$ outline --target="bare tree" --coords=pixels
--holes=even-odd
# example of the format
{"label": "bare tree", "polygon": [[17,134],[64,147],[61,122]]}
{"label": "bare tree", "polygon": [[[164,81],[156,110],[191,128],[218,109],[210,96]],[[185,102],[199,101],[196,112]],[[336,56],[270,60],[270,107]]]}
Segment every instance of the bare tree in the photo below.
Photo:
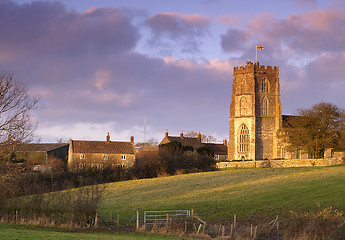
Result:
{"label": "bare tree", "polygon": [[59,138],[55,141],[58,143],[69,143],[69,142],[71,138]]}
{"label": "bare tree", "polygon": [[29,141],[33,138],[33,134],[37,124],[32,122],[31,115],[30,115],[33,110],[37,108],[39,98],[35,96],[31,96],[26,89],[23,84],[17,81],[13,78],[13,74],[8,73],[4,73],[0,74],[0,143],[2,147],[9,144],[10,145]]}
{"label": "bare tree", "polygon": [[150,139],[145,142],[139,142],[135,145],[138,147],[151,147],[156,146],[158,145],[158,141],[156,139],[152,138]]}
{"label": "bare tree", "polygon": [[[201,142],[206,143],[210,143],[218,141],[216,139],[216,138],[210,135],[201,134]],[[183,135],[186,137],[196,138],[197,136],[197,132],[191,130],[191,131],[188,132]]]}

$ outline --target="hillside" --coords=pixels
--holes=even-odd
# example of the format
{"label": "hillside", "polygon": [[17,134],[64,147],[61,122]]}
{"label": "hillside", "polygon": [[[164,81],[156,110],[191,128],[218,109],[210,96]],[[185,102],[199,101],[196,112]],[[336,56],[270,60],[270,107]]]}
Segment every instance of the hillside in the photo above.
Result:
{"label": "hillside", "polygon": [[317,209],[316,201],[320,204],[321,208],[331,206],[345,211],[345,164],[329,167],[292,168],[276,169],[242,169],[182,175],[152,179],[136,180],[106,184],[106,191],[99,212],[102,217],[108,218],[110,209],[114,216],[120,213],[120,223],[126,223],[133,217],[138,207],[141,214],[146,210],[160,210],[193,209],[202,219],[216,221],[231,218],[235,215],[246,218],[255,216],[270,217],[277,215],[283,216],[288,215],[290,210],[297,211],[304,211]]}

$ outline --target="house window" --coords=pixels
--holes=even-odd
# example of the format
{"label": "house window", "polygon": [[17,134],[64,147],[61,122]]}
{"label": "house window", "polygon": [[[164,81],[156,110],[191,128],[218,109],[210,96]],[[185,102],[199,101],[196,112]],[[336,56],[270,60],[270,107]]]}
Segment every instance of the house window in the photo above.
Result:
{"label": "house window", "polygon": [[219,155],[217,154],[215,154],[214,157],[215,160],[219,160]]}
{"label": "house window", "polygon": [[122,155],[121,158],[121,160],[126,160],[126,155]]}
{"label": "house window", "polygon": [[108,155],[104,154],[102,156],[103,160],[108,160]]}
{"label": "house window", "polygon": [[269,83],[267,79],[264,79],[262,82],[262,92],[264,93],[268,93],[269,89]]}
{"label": "house window", "polygon": [[261,115],[267,116],[268,114],[268,100],[266,96],[262,99]]}
{"label": "house window", "polygon": [[85,163],[79,163],[79,169],[84,169],[85,167]]}
{"label": "house window", "polygon": [[85,154],[80,154],[80,159],[85,159]]}
{"label": "house window", "polygon": [[250,140],[249,129],[245,126],[247,125],[243,125],[240,127],[239,142],[239,151],[240,153],[249,152],[250,148]]}

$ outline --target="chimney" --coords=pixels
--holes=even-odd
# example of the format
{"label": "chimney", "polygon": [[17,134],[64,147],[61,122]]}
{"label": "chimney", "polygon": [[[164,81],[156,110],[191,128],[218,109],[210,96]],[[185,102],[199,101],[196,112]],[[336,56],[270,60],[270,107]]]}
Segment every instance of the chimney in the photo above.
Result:
{"label": "chimney", "polygon": [[134,143],[134,136],[131,136],[130,139],[130,141],[133,145]]}
{"label": "chimney", "polygon": [[110,142],[110,136],[108,131],[106,138],[106,141],[109,142]]}
{"label": "chimney", "polygon": [[200,130],[197,135],[197,138],[200,142],[201,140],[201,135]]}
{"label": "chimney", "polygon": [[183,138],[183,130],[181,130],[180,137]]}
{"label": "chimney", "polygon": [[168,135],[168,130],[166,130],[165,132],[165,136],[167,139]]}
{"label": "chimney", "polygon": [[227,145],[227,141],[226,137],[223,141],[223,143],[226,147]]}

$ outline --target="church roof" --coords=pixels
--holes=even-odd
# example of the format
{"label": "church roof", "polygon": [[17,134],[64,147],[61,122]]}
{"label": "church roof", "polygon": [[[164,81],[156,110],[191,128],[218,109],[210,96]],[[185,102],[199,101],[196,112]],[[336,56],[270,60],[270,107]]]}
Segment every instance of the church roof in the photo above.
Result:
{"label": "church roof", "polygon": [[288,115],[282,115],[282,126],[283,128],[287,128],[292,127],[291,122],[291,121],[295,121],[296,119],[300,118],[300,116]]}

